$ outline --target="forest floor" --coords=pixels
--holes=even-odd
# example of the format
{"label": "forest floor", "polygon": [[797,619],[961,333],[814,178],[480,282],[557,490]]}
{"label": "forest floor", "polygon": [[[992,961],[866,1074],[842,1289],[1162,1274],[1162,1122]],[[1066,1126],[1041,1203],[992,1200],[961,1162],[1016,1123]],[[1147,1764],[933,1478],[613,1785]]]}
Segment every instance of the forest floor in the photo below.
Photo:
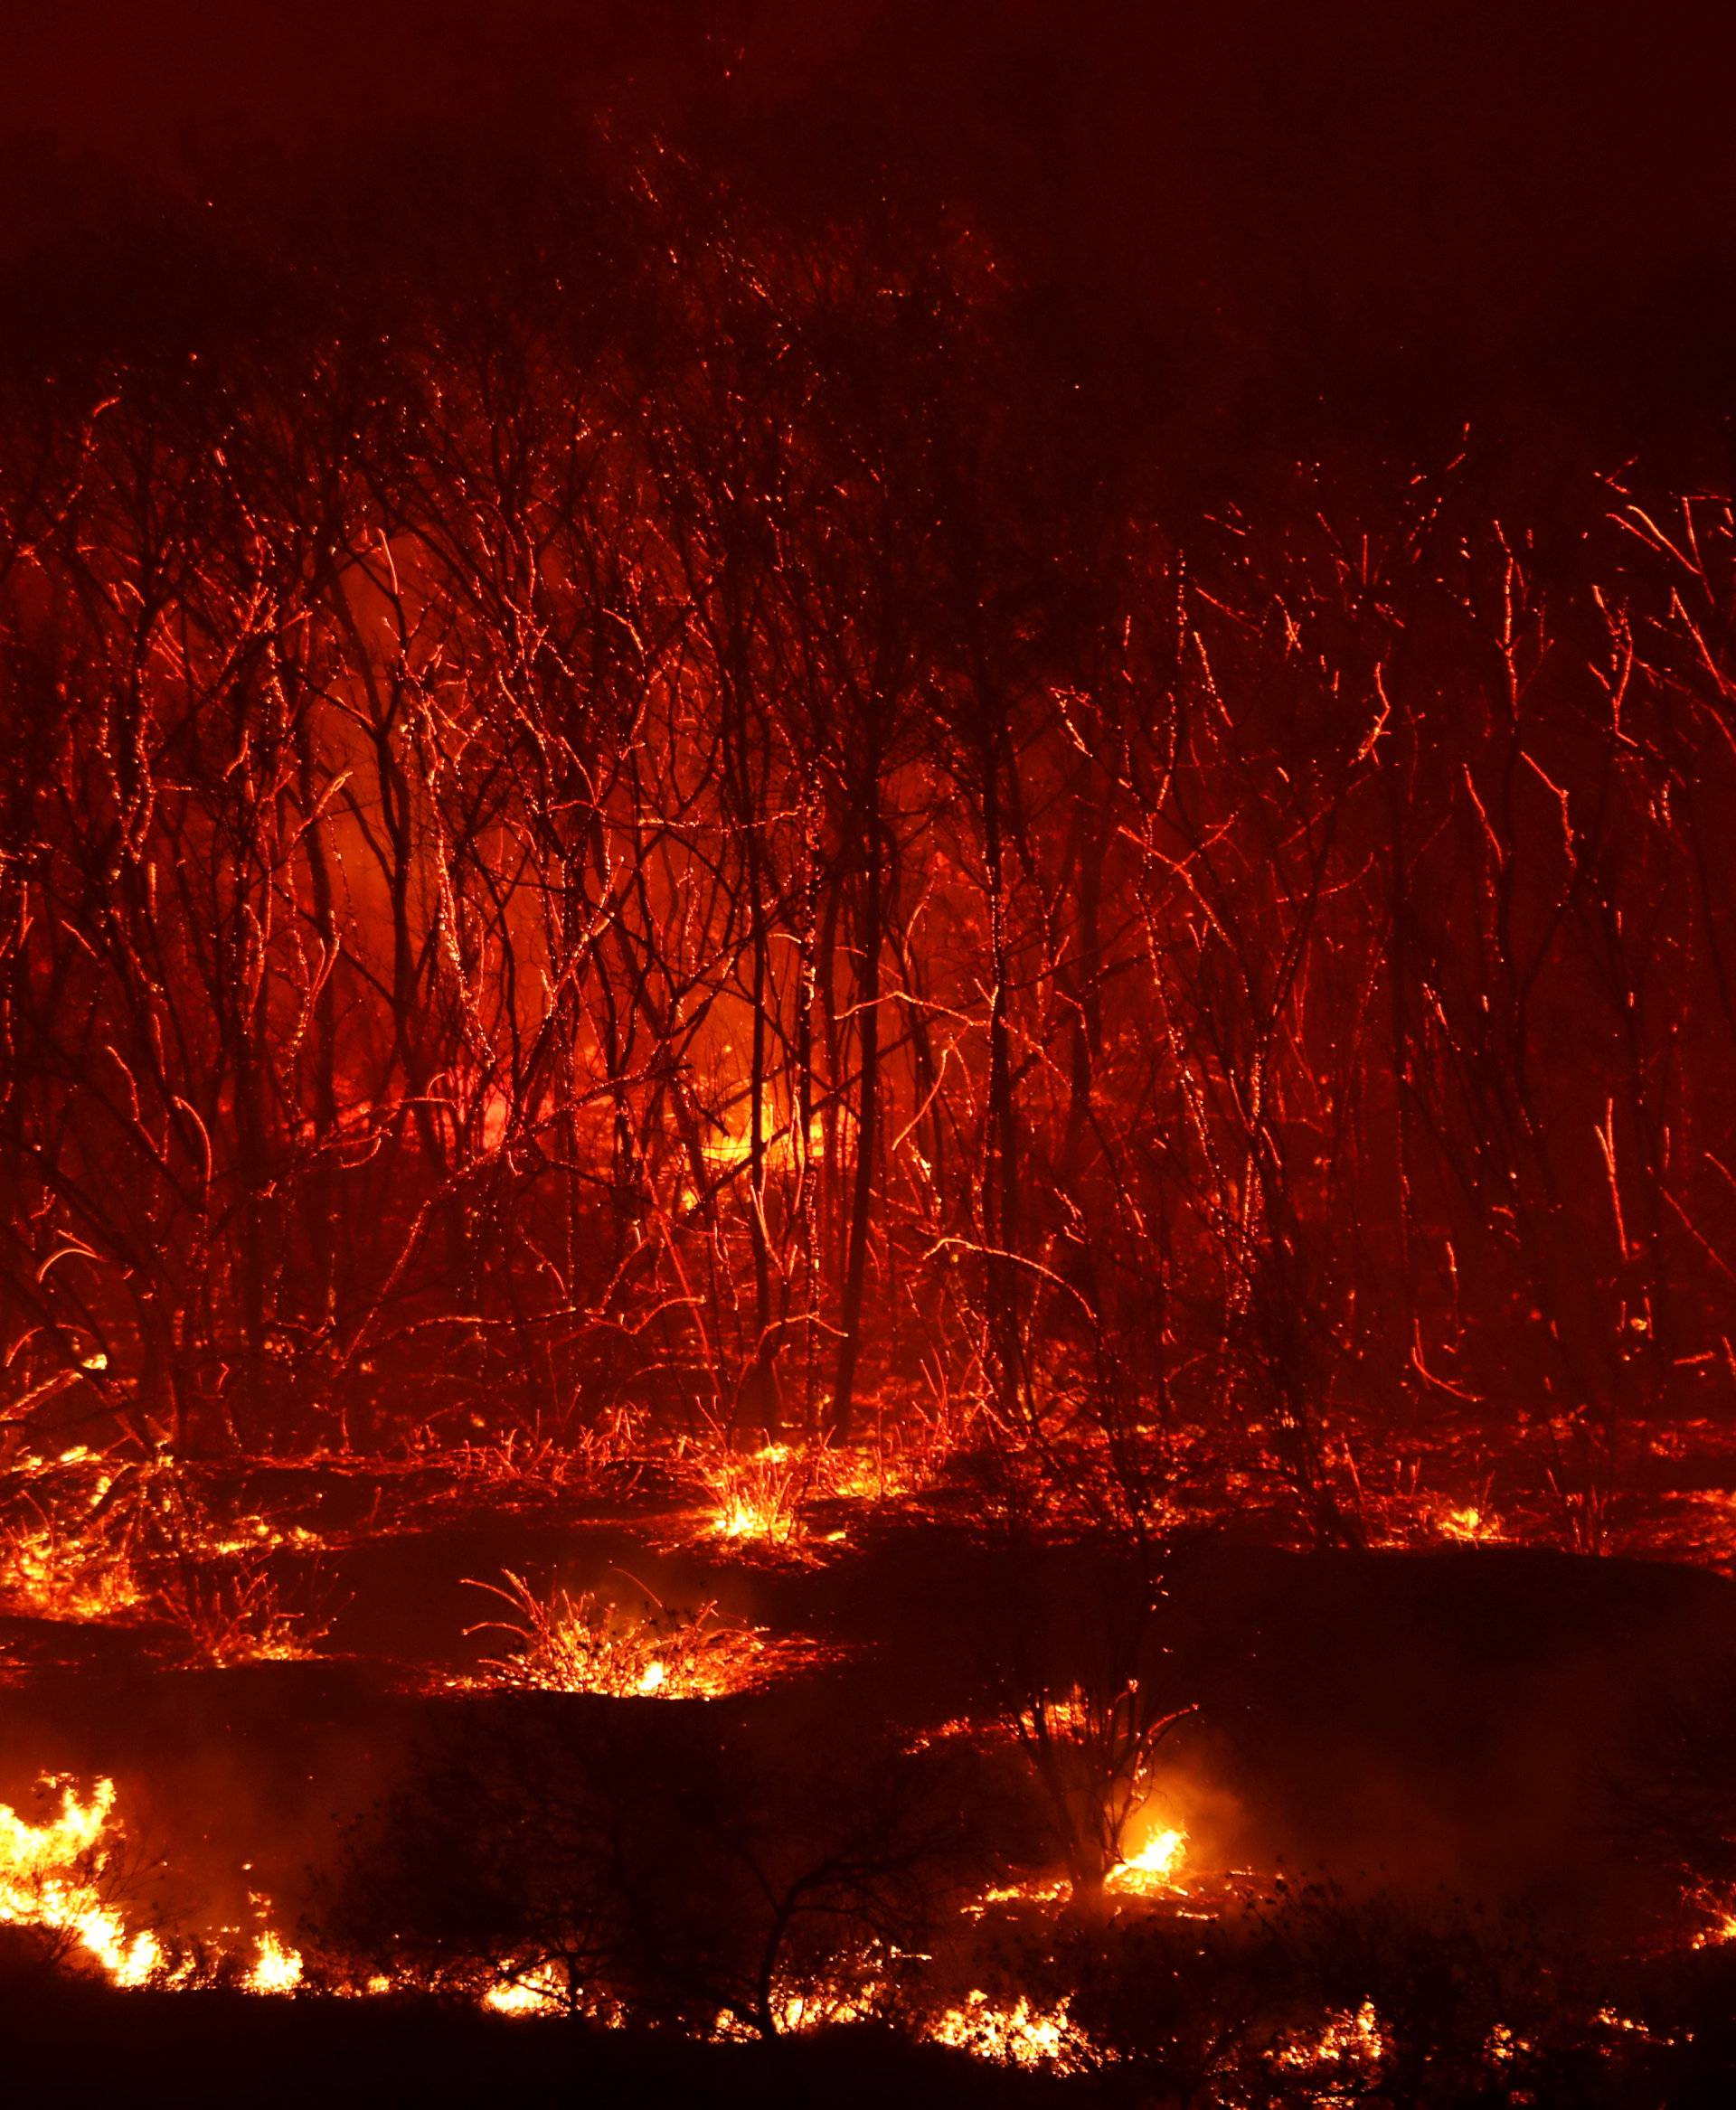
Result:
{"label": "forest floor", "polygon": [[[1675,1723],[1709,1693],[1736,1693],[1736,1584],[1712,1566],[1438,1533],[1371,1550],[1302,1551],[1244,1514],[1178,1516],[1155,1567],[1124,1541],[1019,1525],[965,1486],[890,1499],[817,1499],[785,1536],[732,1536],[690,1491],[665,1479],[606,1491],[441,1464],[329,1459],[207,1473],[201,1512],[259,1534],[249,1573],[306,1621],[303,1652],[215,1661],[149,1602],[96,1618],[18,1604],[0,1621],[0,1800],[24,1815],[42,1778],[112,1782],[129,1854],[117,1909],[192,1941],[246,1937],[269,1917],[287,1946],[319,1926],[354,1830],[405,1790],[453,1720],[507,1723],[524,1694],[491,1689],[503,1607],[481,1587],[516,1576],[536,1597],[697,1609],[762,1637],[777,1673],[711,1702],[613,1699],[684,1763],[702,1717],[798,1779],[840,1740],[920,1751],[951,1738],[998,1751],[964,1830],[989,1827],[1024,1696],[1090,1691],[1128,1674],[1178,1720],[1156,1747],[1140,1793],[1187,1842],[1165,1908],[1209,1915],[1222,1897],[1318,1885],[1347,1897],[1447,1898],[1625,1950],[1680,1905],[1680,1869],[1637,1838],[1624,1798]],[[23,2058],[47,2030],[77,2031],[94,2062],[175,2072],[177,2102],[238,2061],[300,2095],[311,2075],[352,2062],[401,2077],[400,2099],[469,2101],[464,2074],[497,2075],[503,2099],[530,2102],[590,2072],[599,2087],[690,2085],[708,2102],[882,2101],[893,2085],[912,2103],[1023,2100],[1045,2077],[875,2035],[752,2049],[432,2008],[405,1994],[381,2001],[262,2001],[237,1992],[122,1992],[54,1980],[0,1955],[0,2002]],[[1715,1446],[1684,1446],[1675,1496],[1723,1492]],[[1004,1858],[1014,1882],[1054,1873],[1012,1817]],[[580,1739],[592,1700],[561,1700]]]}

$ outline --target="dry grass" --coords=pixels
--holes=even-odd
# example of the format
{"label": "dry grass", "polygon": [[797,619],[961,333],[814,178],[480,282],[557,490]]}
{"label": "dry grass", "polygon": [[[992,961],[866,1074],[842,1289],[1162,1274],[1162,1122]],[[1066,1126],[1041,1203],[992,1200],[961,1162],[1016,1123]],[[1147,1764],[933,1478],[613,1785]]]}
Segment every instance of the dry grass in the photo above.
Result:
{"label": "dry grass", "polygon": [[425,1441],[410,1447],[417,1461],[437,1463],[472,1493],[483,1488],[495,1500],[526,1493],[542,1500],[552,1493],[595,1492],[606,1488],[617,1493],[632,1492],[642,1476],[648,1446],[644,1415],[621,1407],[575,1431],[555,1436],[538,1428],[513,1430],[486,1441],[442,1442],[430,1430],[422,1432]]}

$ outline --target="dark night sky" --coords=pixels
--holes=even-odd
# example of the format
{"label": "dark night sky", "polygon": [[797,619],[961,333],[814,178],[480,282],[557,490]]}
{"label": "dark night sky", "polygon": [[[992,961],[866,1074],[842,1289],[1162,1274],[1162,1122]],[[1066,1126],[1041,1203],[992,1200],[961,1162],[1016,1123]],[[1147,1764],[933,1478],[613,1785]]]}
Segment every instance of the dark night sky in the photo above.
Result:
{"label": "dark night sky", "polygon": [[14,2],[0,107],[12,195],[9,243],[73,247],[124,198],[213,196],[225,212],[340,197],[345,224],[363,227],[387,193],[453,214],[452,165],[478,173],[505,144],[522,185],[601,109],[771,187],[784,209],[810,215],[885,189],[981,220],[1085,339],[1199,316],[1240,340],[1453,361],[1492,373],[1541,355],[1665,392],[1722,389],[1736,248],[1736,135],[1724,108],[1736,52],[1736,14],[1666,0],[1485,0],[1094,6],[1019,0],[760,0],[759,5],[460,5],[458,0],[138,5]]}

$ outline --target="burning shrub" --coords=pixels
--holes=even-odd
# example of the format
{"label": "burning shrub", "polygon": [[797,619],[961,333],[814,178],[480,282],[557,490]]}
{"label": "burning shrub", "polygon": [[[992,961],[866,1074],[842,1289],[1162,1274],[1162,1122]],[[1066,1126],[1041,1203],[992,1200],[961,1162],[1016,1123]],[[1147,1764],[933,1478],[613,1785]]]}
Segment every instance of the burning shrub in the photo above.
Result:
{"label": "burning shrub", "polygon": [[1183,1833],[1160,1824],[1150,1825],[1131,1855],[1127,1851],[1130,1829],[1140,1825],[1153,1788],[1149,1766],[1163,1736],[1193,1709],[1163,1707],[1134,1680],[1109,1694],[1078,1684],[1060,1695],[1039,1688],[1017,1710],[1018,1735],[1049,1803],[1057,1835],[1076,1889],[1088,1893],[1119,1877],[1127,1889],[1165,1879],[1182,1845]]}
{"label": "burning shrub", "polygon": [[624,1709],[596,1700],[511,1694],[467,1706],[427,1748],[411,1782],[349,1837],[344,1870],[323,1915],[322,1936],[338,1953],[404,1983],[470,2000],[495,1988],[531,1988],[536,2004],[714,2033],[721,2028],[769,2037],[831,2017],[863,2017],[881,1957],[923,1948],[959,1853],[958,1804],[934,1776],[817,1711],[801,1718],[798,1768],[788,1766],[792,1725],[731,1717],[722,1737],[709,1710]]}
{"label": "burning shrub", "polygon": [[1062,2074],[1090,2070],[1096,2063],[1093,2046],[1071,2021],[1065,2000],[1051,2011],[1034,2007],[1027,1995],[1022,1993],[1009,2005],[997,2004],[979,1988],[974,1988],[958,2005],[944,2011],[929,2030],[935,2041],[995,2062]]}
{"label": "burning shrub", "polygon": [[157,1578],[150,1603],[156,1615],[180,1630],[203,1661],[219,1665],[243,1662],[299,1660],[308,1655],[320,1633],[304,1608],[290,1605],[261,1553],[207,1557],[189,1551],[176,1558]]}
{"label": "burning shrub", "polygon": [[1052,1840],[1077,1894],[1092,1897],[1112,1880],[1129,1892],[1165,1887],[1179,1854],[1184,1835],[1164,1818],[1153,1765],[1160,1745],[1195,1709],[1181,1693],[1158,1621],[1159,1586],[1119,1556],[1105,1567],[1038,1559],[1030,1563],[1024,1599],[1004,1608],[1000,1699],[1004,1722],[1023,1753],[1046,1812]]}
{"label": "burning shrub", "polygon": [[41,1783],[44,1797],[59,1794],[59,1808],[36,1823],[20,1816],[11,1806],[0,1805],[0,1925],[29,1929],[41,1939],[52,1960],[81,1956],[118,1985],[137,1985],[151,1980],[163,1965],[162,1951],[149,1932],[129,1935],[115,1902],[119,1876],[113,1836],[108,1830],[116,1794],[111,1780],[99,1780],[87,1799],[67,1777],[51,1777]]}

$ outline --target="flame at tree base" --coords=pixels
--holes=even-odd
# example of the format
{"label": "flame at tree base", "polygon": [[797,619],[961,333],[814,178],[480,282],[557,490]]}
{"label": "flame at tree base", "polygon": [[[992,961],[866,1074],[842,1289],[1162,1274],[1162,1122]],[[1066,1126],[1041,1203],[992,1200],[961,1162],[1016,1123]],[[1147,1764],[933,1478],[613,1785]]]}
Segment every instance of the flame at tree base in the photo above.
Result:
{"label": "flame at tree base", "polygon": [[1185,1848],[1186,1835],[1183,1830],[1170,1828],[1155,1831],[1137,1852],[1115,1865],[1104,1879],[1106,1889],[1140,1895],[1157,1894],[1175,1889],[1175,1879]]}

